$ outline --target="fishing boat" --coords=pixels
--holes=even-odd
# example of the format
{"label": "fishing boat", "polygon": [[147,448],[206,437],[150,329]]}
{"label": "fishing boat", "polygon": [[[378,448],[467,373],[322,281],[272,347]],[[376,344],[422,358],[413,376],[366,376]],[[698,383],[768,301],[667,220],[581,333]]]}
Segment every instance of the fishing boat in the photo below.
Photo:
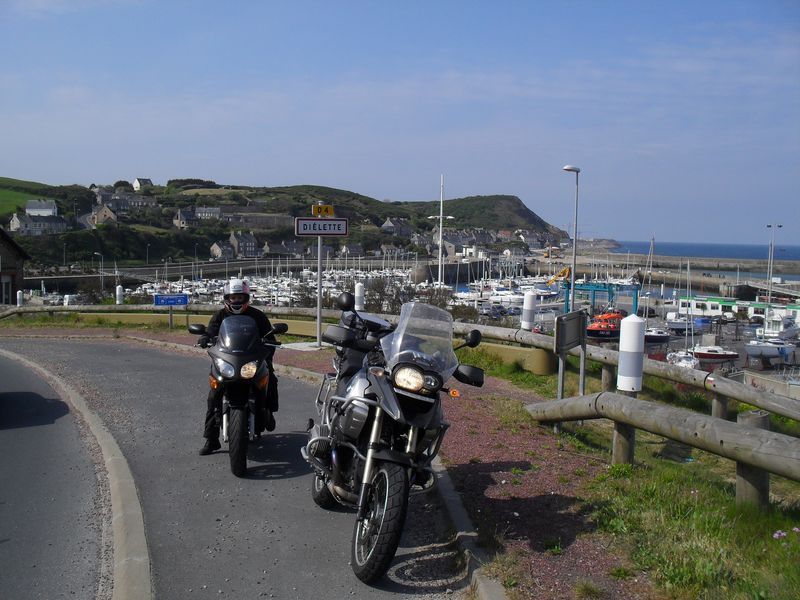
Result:
{"label": "fishing boat", "polygon": [[615,340],[620,337],[621,322],[623,315],[619,312],[607,312],[596,316],[587,327],[586,333],[588,337],[598,339]]}
{"label": "fishing boat", "polygon": [[702,362],[711,363],[720,363],[734,361],[738,359],[739,355],[736,351],[726,349],[720,346],[712,345],[706,346],[700,345],[696,345],[688,351],[696,358]]}

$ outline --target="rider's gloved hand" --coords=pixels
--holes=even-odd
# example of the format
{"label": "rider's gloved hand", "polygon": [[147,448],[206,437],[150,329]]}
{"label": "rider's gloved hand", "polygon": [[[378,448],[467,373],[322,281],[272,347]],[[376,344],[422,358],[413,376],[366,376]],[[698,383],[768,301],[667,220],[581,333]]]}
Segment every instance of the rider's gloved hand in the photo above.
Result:
{"label": "rider's gloved hand", "polygon": [[199,338],[198,342],[198,346],[202,347],[203,348],[207,348],[210,344],[210,337],[206,335],[204,335]]}

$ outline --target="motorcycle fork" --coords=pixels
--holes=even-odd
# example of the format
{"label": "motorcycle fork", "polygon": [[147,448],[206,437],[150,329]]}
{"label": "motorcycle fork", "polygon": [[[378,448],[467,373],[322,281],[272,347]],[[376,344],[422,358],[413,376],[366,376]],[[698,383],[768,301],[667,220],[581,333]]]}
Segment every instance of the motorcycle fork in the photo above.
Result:
{"label": "motorcycle fork", "polygon": [[371,480],[374,468],[374,454],[379,448],[382,429],[383,411],[379,406],[375,407],[376,412],[372,427],[362,480],[358,504],[357,520],[361,521],[365,518],[367,509],[367,502],[371,485]]}

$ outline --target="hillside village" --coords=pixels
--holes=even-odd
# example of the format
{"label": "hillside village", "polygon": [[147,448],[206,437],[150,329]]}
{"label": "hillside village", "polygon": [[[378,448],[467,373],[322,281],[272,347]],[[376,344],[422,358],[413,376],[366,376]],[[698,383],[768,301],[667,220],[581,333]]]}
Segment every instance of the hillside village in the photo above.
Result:
{"label": "hillside village", "polygon": [[[204,260],[245,259],[268,257],[317,257],[317,239],[295,237],[293,228],[295,216],[310,216],[310,204],[332,195],[341,197],[323,201],[335,204],[336,215],[349,217],[351,234],[346,238],[325,238],[322,249],[324,257],[379,257],[387,254],[408,253],[421,257],[438,255],[438,202],[417,203],[382,202],[339,190],[301,186],[294,188],[239,188],[202,180],[170,180],[166,186],[156,186],[149,178],[135,178],[133,182],[119,181],[113,185],[91,185],[86,191],[91,194],[91,207],[43,198],[31,199],[7,221],[7,229],[25,247],[24,238],[59,235],[71,232],[128,228],[151,236],[170,231],[191,237],[195,257]],[[564,240],[567,234],[543,222],[515,197],[506,197],[523,216],[517,226],[492,228],[489,211],[481,206],[478,198],[446,200],[447,212],[470,199],[468,217],[447,217],[442,235],[442,254],[447,259],[475,257],[484,258],[501,254],[521,256]],[[474,226],[476,213],[485,226]],[[460,226],[447,227],[448,220]]]}

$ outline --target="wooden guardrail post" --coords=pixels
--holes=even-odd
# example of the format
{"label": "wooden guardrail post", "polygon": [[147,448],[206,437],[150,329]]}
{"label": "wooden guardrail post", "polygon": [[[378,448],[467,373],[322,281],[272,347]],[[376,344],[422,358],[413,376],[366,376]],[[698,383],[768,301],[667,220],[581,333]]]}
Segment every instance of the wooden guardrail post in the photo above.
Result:
{"label": "wooden guardrail post", "polygon": [[728,398],[722,394],[714,393],[712,399],[712,416],[723,419],[728,419]]}
{"label": "wooden guardrail post", "polygon": [[635,438],[635,434],[636,430],[633,426],[615,421],[612,442],[612,453],[611,464],[633,464],[634,460]]}
{"label": "wooden guardrail post", "polygon": [[[741,505],[751,503],[763,508],[768,507],[769,500],[770,472],[749,465],[736,461],[736,504]],[[769,430],[769,412],[762,410],[756,410],[738,414],[737,423],[750,427]]]}
{"label": "wooden guardrail post", "polygon": [[603,363],[602,366],[601,381],[602,387],[602,391],[607,392],[611,392],[615,390],[616,375],[614,365],[607,364]]}

